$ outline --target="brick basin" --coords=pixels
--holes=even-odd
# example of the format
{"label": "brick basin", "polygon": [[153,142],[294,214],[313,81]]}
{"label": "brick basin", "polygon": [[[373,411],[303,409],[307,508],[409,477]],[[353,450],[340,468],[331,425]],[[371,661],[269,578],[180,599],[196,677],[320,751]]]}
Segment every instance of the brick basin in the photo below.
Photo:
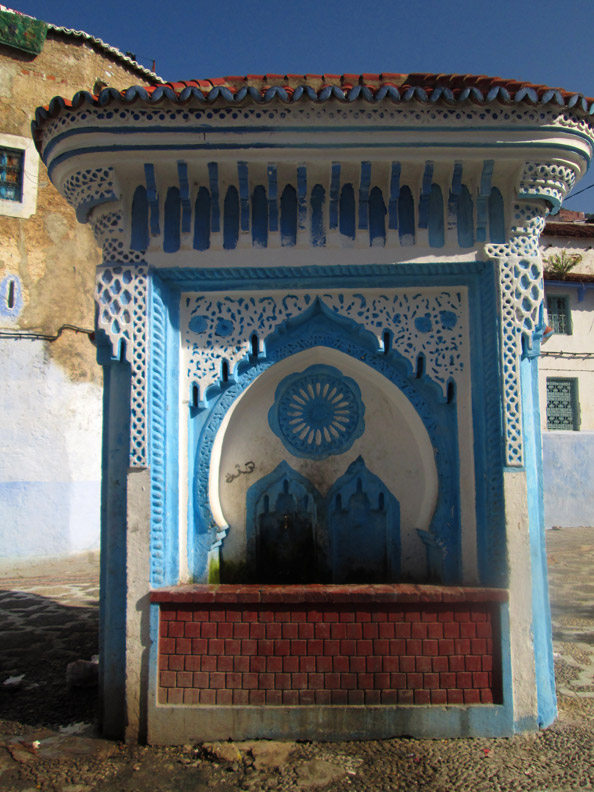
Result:
{"label": "brick basin", "polygon": [[195,705],[403,705],[488,704],[501,703],[501,673],[499,611],[501,603],[507,601],[507,590],[497,589],[375,584],[371,585],[251,586],[239,585],[190,585],[151,591],[151,601],[159,604],[158,704]]}

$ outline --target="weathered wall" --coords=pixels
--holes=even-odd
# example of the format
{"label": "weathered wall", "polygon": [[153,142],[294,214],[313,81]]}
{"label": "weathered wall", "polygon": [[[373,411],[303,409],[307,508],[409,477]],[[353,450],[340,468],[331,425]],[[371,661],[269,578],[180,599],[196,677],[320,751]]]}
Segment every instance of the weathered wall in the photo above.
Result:
{"label": "weathered wall", "polygon": [[559,526],[568,527],[592,526],[594,511],[594,493],[591,483],[594,466],[594,432],[582,432],[557,431],[543,433],[543,450],[544,498],[545,528]]}
{"label": "weathered wall", "polygon": [[[35,213],[27,218],[6,216],[0,204],[0,424],[5,446],[0,469],[0,509],[4,516],[0,547],[0,556],[57,555],[98,547],[101,413],[101,370],[95,360],[95,350],[87,335],[66,330],[55,342],[1,337],[2,331],[55,335],[64,323],[92,330],[94,323],[94,277],[100,257],[90,226],[79,225],[71,208],[50,182],[44,165],[39,161]],[[119,88],[148,83],[131,68],[95,50],[91,44],[50,32],[41,53],[35,57],[0,45],[0,133],[3,145],[11,145],[10,135],[30,138],[30,125],[36,106],[48,104],[55,95],[70,97],[78,90],[92,91],[97,82]],[[8,286],[12,281],[13,305],[9,305]]]}
{"label": "weathered wall", "polygon": [[[546,295],[568,296],[571,315],[572,335],[553,334],[542,346],[542,355],[539,366],[539,384],[543,441],[544,508],[546,527],[560,526],[569,527],[592,525],[594,512],[594,497],[591,491],[591,472],[594,462],[594,284],[586,283],[583,293],[575,282],[569,281],[565,284],[546,285]],[[579,405],[579,431],[547,431],[546,403],[546,379],[551,378],[575,378],[577,382],[577,397]],[[582,255],[582,261],[571,271],[572,275],[594,276],[594,238],[542,237],[543,258],[563,252]]]}

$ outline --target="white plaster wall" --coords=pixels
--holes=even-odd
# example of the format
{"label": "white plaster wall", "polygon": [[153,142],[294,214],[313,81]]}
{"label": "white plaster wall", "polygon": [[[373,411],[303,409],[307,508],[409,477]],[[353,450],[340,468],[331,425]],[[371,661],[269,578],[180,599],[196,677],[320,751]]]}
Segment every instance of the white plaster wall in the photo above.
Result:
{"label": "white plaster wall", "polygon": [[509,574],[509,597],[510,641],[514,718],[516,722],[536,717],[537,707],[537,699],[532,626],[532,581],[526,473],[521,470],[504,472],[505,511],[507,530],[507,551]]}
{"label": "white plaster wall", "polygon": [[594,431],[594,289],[587,289],[580,303],[578,296],[578,289],[573,286],[545,286],[546,295],[563,295],[568,297],[571,313],[572,335],[554,334],[542,344],[539,368],[539,383],[542,429],[546,432],[546,379],[553,377],[575,377],[578,381],[578,394],[580,414],[580,431]]}
{"label": "white plaster wall", "polygon": [[543,234],[541,238],[540,245],[541,253],[543,257],[543,261],[546,267],[546,259],[553,254],[559,254],[563,251],[569,254],[578,254],[582,256],[582,261],[570,272],[594,275],[594,238],[584,238],[551,236]]}
{"label": "white plaster wall", "polygon": [[100,385],[72,382],[64,375],[63,370],[46,355],[45,341],[1,338],[0,343],[0,429],[3,443],[0,458],[0,557],[9,558],[66,555],[99,547],[102,394]]}

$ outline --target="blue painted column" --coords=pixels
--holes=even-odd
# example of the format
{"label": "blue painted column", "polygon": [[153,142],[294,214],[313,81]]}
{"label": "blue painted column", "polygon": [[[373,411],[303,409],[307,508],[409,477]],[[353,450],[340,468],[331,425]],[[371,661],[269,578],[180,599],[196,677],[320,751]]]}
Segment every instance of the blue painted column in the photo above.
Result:
{"label": "blue painted column", "polygon": [[127,481],[130,441],[130,397],[131,369],[128,363],[111,357],[111,342],[99,331],[97,358],[104,372],[101,503],[100,605],[99,636],[100,665],[99,670],[100,718],[103,734],[109,738],[121,739],[126,725],[126,662],[126,589]]}
{"label": "blue painted column", "polygon": [[534,350],[524,354],[520,367],[522,402],[524,457],[527,481],[532,582],[532,623],[538,708],[538,723],[541,729],[551,724],[557,715],[551,621],[546,560],[544,524],[542,457],[538,384],[538,343]]}

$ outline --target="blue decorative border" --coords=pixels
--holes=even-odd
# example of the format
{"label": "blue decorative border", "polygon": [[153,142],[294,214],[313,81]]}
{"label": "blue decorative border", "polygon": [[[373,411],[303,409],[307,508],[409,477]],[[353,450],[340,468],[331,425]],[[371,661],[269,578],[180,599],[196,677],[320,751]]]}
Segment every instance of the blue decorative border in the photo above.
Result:
{"label": "blue decorative border", "polygon": [[543,485],[538,374],[538,358],[531,354],[526,354],[521,361],[520,368],[522,398],[523,432],[528,500],[528,512],[532,585],[532,625],[539,727],[545,728],[553,722],[557,714],[551,620],[549,598],[544,527]]}
{"label": "blue decorative border", "polygon": [[[475,457],[477,541],[479,571],[482,584],[505,586],[507,578],[502,459],[504,438],[496,289],[496,276],[493,262],[446,263],[277,268],[171,269],[151,270],[151,279],[161,281],[169,287],[161,291],[167,305],[167,316],[176,316],[180,291],[236,289],[240,286],[246,289],[302,288],[305,282],[310,289],[366,285],[399,288],[410,286],[437,287],[458,285],[467,287],[470,312],[472,395]],[[241,386],[231,382],[215,396],[210,409],[200,409],[190,400],[188,423],[188,466],[190,483],[205,478],[207,460],[191,451],[207,440],[211,445],[220,420],[239,393],[272,363],[297,350],[284,345],[282,336],[267,342],[269,353],[267,361],[257,360],[240,367]],[[206,558],[217,529],[211,516],[201,510],[199,497],[190,494],[188,502],[188,558],[196,580],[205,579]],[[409,368],[399,365],[397,355],[379,355],[375,338],[373,351],[363,342],[356,354],[377,368],[389,368],[402,383],[407,394],[420,384],[418,380],[411,381]],[[164,535],[177,530],[177,515],[168,513],[172,520],[170,527],[151,525],[151,555],[164,552],[163,543]],[[149,433],[153,434],[153,415],[166,415],[166,394],[163,386],[151,388],[151,413]],[[154,453],[150,474],[158,485],[169,491],[161,453]],[[178,429],[173,426],[165,441],[177,445]],[[432,385],[428,389],[427,402],[435,404],[439,402]],[[341,334],[341,344],[349,346],[350,328]],[[440,424],[429,414],[432,431],[442,432]],[[456,470],[449,473],[457,487],[458,459],[454,456]],[[323,343],[312,327],[310,343]],[[151,328],[151,370],[154,365],[153,345],[156,341]],[[177,388],[177,379],[170,379],[166,386],[169,391]],[[457,437],[454,432],[450,439],[457,455]],[[179,396],[176,391],[168,396],[175,405]],[[459,569],[459,545],[453,569]],[[459,527],[459,513],[451,518]],[[442,451],[448,459],[447,442]]]}
{"label": "blue decorative border", "polygon": [[148,389],[149,413],[148,430],[149,460],[151,479],[150,564],[151,584],[156,585],[174,585],[179,581],[178,532],[176,528],[178,520],[178,444],[179,427],[178,406],[179,357],[178,350],[179,300],[176,294],[153,273],[150,279],[149,296],[149,320],[150,354],[148,371],[149,385]]}

